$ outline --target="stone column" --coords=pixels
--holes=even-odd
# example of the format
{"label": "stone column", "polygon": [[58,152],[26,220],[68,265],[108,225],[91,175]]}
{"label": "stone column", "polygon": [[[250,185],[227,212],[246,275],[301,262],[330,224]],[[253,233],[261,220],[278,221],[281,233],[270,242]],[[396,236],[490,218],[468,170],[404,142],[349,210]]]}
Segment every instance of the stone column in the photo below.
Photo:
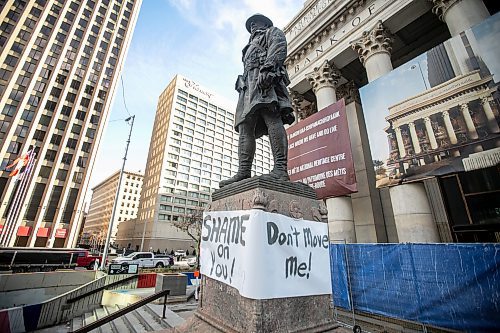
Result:
{"label": "stone column", "polygon": [[[348,112],[349,131],[358,186],[358,192],[351,195],[353,206],[357,242],[387,242],[387,235],[383,213],[379,190],[376,187],[374,170],[363,111],[358,103],[352,103],[352,112]],[[365,68],[370,82],[390,72],[393,68],[390,55],[393,40],[389,31],[383,25],[381,20],[369,31],[365,31],[360,38],[351,42],[351,46],[358,54],[361,62]]]}
{"label": "stone column", "polygon": [[[333,240],[344,240],[348,242],[356,242],[352,203],[350,197],[335,197],[326,199],[326,205],[330,208],[328,212],[328,225],[330,238]],[[336,92],[336,87],[341,76],[339,71],[331,64],[325,60],[320,67],[316,67],[313,72],[308,74],[306,77],[311,84],[316,97],[318,111],[333,104],[337,101]]]}
{"label": "stone column", "polygon": [[316,67],[313,72],[306,75],[307,80],[311,83],[314,92],[316,96],[317,102],[317,107],[318,111],[319,111],[332,104],[337,101],[335,89],[341,76],[339,71],[335,67],[334,65],[325,60],[320,67]]}
{"label": "stone column", "polygon": [[415,154],[419,154],[421,151],[421,149],[417,134],[415,129],[415,125],[413,121],[408,124],[409,128],[411,137],[414,150]]}
{"label": "stone column", "polygon": [[438,147],[438,146],[432,126],[430,117],[425,117],[424,120],[425,125],[427,133],[430,143],[432,149],[437,149]]}
{"label": "stone column", "polygon": [[452,37],[457,35],[461,32],[464,31],[481,22],[485,19],[490,16],[488,11],[482,0],[430,0],[434,5],[432,10],[434,14],[438,15],[440,19],[446,23],[450,32]]}
{"label": "stone column", "polygon": [[363,32],[362,37],[357,40],[351,42],[351,46],[358,54],[360,59],[366,70],[369,83],[370,82],[384,75],[393,69],[391,57],[392,44],[394,40],[389,30],[383,26],[382,21],[380,21],[369,31]]}
{"label": "stone column", "polygon": [[472,118],[470,114],[470,110],[467,103],[465,103],[460,105],[460,109],[465,121],[468,132],[468,135],[470,139],[477,139],[478,135],[473,122]]}
{"label": "stone column", "polygon": [[396,127],[395,130],[398,147],[400,158],[402,158],[406,156],[406,151],[405,149],[400,127]]}
{"label": "stone column", "polygon": [[456,144],[458,141],[453,127],[451,121],[448,111],[444,111],[443,110],[442,115],[447,133],[448,136],[451,144]]}
{"label": "stone column", "polygon": [[345,196],[343,197],[330,198],[326,200],[328,212],[329,228],[329,235],[330,241],[342,241],[344,240],[348,243],[356,243],[356,237],[353,212],[351,197]]}
{"label": "stone column", "polygon": [[496,133],[500,132],[499,128],[498,123],[489,103],[489,96],[484,96],[486,97],[481,98],[481,104],[483,108],[485,115],[487,119],[487,123],[488,127],[491,132],[492,133]]}
{"label": "stone column", "polygon": [[439,234],[437,230],[437,226],[433,218],[431,208],[427,197],[425,188],[422,183],[411,183],[395,186],[390,188],[390,194],[394,215],[398,238],[399,242],[403,243],[407,242],[416,243],[435,243],[440,242]]}

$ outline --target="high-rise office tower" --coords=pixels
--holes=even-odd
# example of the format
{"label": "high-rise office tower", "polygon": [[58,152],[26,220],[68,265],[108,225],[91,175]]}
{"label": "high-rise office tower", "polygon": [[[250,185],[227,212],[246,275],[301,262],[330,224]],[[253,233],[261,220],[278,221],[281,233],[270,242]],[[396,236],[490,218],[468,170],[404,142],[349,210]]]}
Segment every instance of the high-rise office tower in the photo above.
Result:
{"label": "high-rise office tower", "polygon": [[[61,247],[71,247],[75,245],[83,208],[85,194],[104,126],[107,122],[112,98],[138,15],[142,0],[0,0],[0,223],[2,227],[2,245]],[[10,177],[5,167],[20,168],[24,162],[15,159],[24,155],[26,163],[19,178]]]}
{"label": "high-rise office tower", "polygon": [[[142,242],[144,250],[182,249],[191,251],[192,242],[188,235],[175,227],[173,222],[186,218],[200,210],[210,201],[211,192],[218,188],[219,180],[228,178],[238,170],[238,135],[234,130],[234,104],[215,94],[190,79],[177,75],[159,97],[149,150],[137,220],[120,223],[116,241],[120,246],[140,249]],[[273,168],[270,147],[267,138],[258,140],[253,170],[254,174],[268,173]]]}
{"label": "high-rise office tower", "polygon": [[120,223],[136,218],[138,209],[143,179],[143,175],[140,173],[124,171],[118,193],[118,184],[120,176],[120,170],[113,174],[94,187],[87,217],[83,228],[82,239],[85,239],[85,243],[93,243],[103,246],[106,239],[108,229],[111,219],[116,196],[117,198],[116,203],[117,207],[113,221],[113,225],[110,238],[112,244],[114,243],[117,229]]}

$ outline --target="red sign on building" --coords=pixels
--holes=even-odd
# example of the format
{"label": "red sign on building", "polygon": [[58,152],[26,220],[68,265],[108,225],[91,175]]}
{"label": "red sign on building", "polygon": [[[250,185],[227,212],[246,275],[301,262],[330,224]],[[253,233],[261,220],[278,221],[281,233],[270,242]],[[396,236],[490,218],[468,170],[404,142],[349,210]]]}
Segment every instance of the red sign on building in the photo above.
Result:
{"label": "red sign on building", "polygon": [[315,189],[318,199],[322,199],[350,194],[357,191],[357,187],[353,162],[346,112],[345,103],[343,99],[329,106],[287,129],[288,143],[288,171],[291,181],[300,181]]}
{"label": "red sign on building", "polygon": [[67,229],[56,229],[55,234],[55,238],[66,238],[67,233]]}
{"label": "red sign on building", "polygon": [[29,236],[31,232],[31,227],[25,226],[20,226],[18,227],[17,236]]}
{"label": "red sign on building", "polygon": [[48,237],[50,230],[50,228],[46,228],[40,227],[37,232],[37,237]]}

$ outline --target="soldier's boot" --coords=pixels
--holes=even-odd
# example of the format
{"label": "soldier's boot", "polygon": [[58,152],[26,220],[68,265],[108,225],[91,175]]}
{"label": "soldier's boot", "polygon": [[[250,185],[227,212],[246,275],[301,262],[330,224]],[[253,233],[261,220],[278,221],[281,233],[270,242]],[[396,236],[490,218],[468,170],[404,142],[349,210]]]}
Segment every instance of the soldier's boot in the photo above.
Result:
{"label": "soldier's boot", "polygon": [[228,185],[251,177],[251,169],[254,157],[256,146],[255,139],[250,138],[246,138],[240,134],[239,145],[238,149],[239,161],[238,173],[232,177],[226,180],[219,181],[219,188],[221,188]]}
{"label": "soldier's boot", "polygon": [[288,174],[287,165],[288,142],[286,132],[282,124],[276,126],[272,126],[268,127],[269,133],[269,139],[274,161],[274,167],[272,171],[265,176],[276,180],[289,181],[290,179]]}

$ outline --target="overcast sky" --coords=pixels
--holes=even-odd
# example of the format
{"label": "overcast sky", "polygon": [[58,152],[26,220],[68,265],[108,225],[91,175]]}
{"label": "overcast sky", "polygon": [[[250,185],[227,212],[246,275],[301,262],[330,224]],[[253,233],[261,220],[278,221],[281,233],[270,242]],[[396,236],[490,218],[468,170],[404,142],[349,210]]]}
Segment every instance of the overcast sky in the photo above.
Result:
{"label": "overcast sky", "polygon": [[[128,115],[125,105],[130,113],[136,116],[125,170],[144,172],[158,97],[176,74],[184,75],[236,104],[237,95],[234,89],[234,80],[242,70],[241,57],[241,49],[246,45],[249,35],[245,27],[245,20],[255,13],[261,13],[267,16],[281,29],[293,19],[303,6],[305,0],[144,0],[141,9],[133,37],[122,73],[123,83],[119,79],[108,124],[101,141],[90,183],[90,189],[119,169],[121,168],[129,127],[124,120]],[[90,190],[87,195],[88,200],[91,194]]]}

